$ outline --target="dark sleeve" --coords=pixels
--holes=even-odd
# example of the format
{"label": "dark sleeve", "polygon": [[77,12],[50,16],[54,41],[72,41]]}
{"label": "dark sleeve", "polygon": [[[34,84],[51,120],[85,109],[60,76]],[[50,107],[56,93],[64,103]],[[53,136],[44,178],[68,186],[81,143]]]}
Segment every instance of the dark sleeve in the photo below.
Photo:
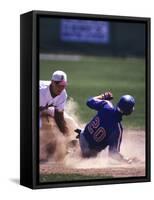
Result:
{"label": "dark sleeve", "polygon": [[91,108],[92,109],[94,109],[98,111],[104,107],[105,104],[106,106],[107,102],[103,100],[96,100],[92,97],[90,97],[87,101],[87,106]]}
{"label": "dark sleeve", "polygon": [[121,153],[120,152],[120,148],[122,139],[123,129],[121,123],[118,123],[118,125],[115,131],[113,132],[115,132],[111,141],[110,140],[109,149],[109,154]]}

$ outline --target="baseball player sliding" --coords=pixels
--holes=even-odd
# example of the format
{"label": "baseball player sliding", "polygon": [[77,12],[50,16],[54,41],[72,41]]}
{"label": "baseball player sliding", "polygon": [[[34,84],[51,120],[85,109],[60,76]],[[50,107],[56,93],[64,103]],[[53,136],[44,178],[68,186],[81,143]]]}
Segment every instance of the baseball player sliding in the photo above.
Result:
{"label": "baseball player sliding", "polygon": [[40,81],[39,97],[39,101],[40,121],[40,129],[42,126],[41,116],[45,115],[48,119],[48,115],[54,117],[55,119],[55,121],[59,129],[64,135],[67,134],[68,130],[64,117],[64,109],[67,98],[67,93],[65,89],[66,89],[67,83],[67,76],[65,72],[61,71],[57,70],[59,71],[56,71],[52,74],[51,81]]}
{"label": "baseball player sliding", "polygon": [[109,156],[119,161],[123,161],[129,163],[132,161],[129,159],[124,158],[124,157],[120,152],[120,147],[122,139],[123,130],[121,122],[124,115],[129,115],[133,112],[135,103],[135,101],[133,97],[129,95],[126,95],[122,96],[116,106],[114,107],[110,100],[114,99],[113,98],[112,93],[108,92],[107,92],[102,95],[90,98],[89,98],[87,102],[87,106],[97,111],[97,113],[89,123],[85,126],[84,130],[76,129],[75,131],[79,133],[78,137],[83,158],[84,157],[90,157],[97,156],[98,153],[107,147],[109,148]]}

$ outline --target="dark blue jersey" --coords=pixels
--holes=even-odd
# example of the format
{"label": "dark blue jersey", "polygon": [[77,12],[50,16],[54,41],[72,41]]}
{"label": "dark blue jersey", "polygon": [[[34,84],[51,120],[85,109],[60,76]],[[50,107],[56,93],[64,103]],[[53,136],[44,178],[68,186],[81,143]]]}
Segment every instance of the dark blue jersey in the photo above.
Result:
{"label": "dark blue jersey", "polygon": [[94,109],[98,111],[96,115],[86,126],[83,133],[91,149],[94,149],[99,152],[100,151],[108,146],[109,146],[109,152],[113,152],[112,153],[121,151],[120,150],[120,146],[122,137],[122,126],[120,122],[122,121],[122,115],[113,105],[110,101],[102,100],[96,100],[93,98],[89,98],[87,102],[87,105],[92,109]]}

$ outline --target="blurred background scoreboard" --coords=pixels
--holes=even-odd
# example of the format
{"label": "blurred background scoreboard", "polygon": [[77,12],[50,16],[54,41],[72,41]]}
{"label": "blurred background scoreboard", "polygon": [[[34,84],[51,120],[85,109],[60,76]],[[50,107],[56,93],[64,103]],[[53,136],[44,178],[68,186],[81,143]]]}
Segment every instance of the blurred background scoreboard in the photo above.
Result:
{"label": "blurred background scoreboard", "polygon": [[40,18],[39,28],[40,38],[39,45],[40,43],[40,53],[50,53],[69,54],[92,55],[104,56],[133,57],[144,57],[145,55],[145,24],[143,23],[132,21],[133,22],[125,21],[115,21],[109,20],[105,21],[76,19],[63,19],[53,18]]}

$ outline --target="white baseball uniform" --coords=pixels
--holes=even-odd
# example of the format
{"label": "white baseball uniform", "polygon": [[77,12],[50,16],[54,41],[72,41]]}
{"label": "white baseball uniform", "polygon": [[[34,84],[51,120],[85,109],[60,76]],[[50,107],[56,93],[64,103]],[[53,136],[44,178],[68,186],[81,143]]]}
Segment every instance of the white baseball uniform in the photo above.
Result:
{"label": "white baseball uniform", "polygon": [[[52,107],[48,109],[48,113],[52,116],[54,116],[54,111],[55,107],[58,111],[63,111],[64,109],[67,98],[67,93],[65,89],[61,92],[61,94],[55,97],[52,97],[50,91],[49,86],[51,82],[52,81],[40,81],[39,96],[39,106],[45,107],[47,105],[51,105],[51,103],[53,107]],[[41,126],[41,120],[40,122],[40,128]]]}

